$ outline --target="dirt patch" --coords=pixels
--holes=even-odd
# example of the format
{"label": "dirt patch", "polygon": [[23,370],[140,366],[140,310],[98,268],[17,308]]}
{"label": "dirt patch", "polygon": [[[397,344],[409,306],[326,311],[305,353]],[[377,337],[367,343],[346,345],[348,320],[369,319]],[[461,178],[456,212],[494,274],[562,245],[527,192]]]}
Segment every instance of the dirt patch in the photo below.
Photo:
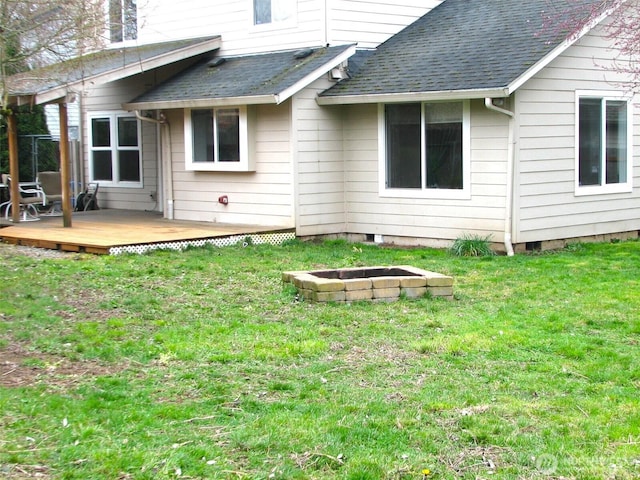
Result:
{"label": "dirt patch", "polygon": [[94,361],[74,361],[64,357],[28,351],[26,347],[19,344],[13,343],[0,350],[0,387],[16,388],[43,384],[47,386],[69,388],[84,381],[89,378],[116,374],[124,370],[127,366],[112,364],[104,364]]}
{"label": "dirt patch", "polygon": [[491,475],[495,473],[497,469],[511,463],[512,458],[514,454],[510,449],[494,446],[473,446],[460,451],[454,456],[450,456],[440,455],[440,461],[458,476],[465,476],[472,472],[474,478],[481,478],[477,475]]}
{"label": "dirt patch", "polygon": [[85,255],[74,252],[70,252],[59,250],[48,249],[17,245],[8,244],[0,242],[0,258],[5,258],[16,255],[21,255],[36,258],[72,258]]}
{"label": "dirt patch", "polygon": [[0,464],[0,472],[1,478],[8,480],[15,480],[34,479],[45,480],[54,478],[49,467],[42,465],[4,465]]}

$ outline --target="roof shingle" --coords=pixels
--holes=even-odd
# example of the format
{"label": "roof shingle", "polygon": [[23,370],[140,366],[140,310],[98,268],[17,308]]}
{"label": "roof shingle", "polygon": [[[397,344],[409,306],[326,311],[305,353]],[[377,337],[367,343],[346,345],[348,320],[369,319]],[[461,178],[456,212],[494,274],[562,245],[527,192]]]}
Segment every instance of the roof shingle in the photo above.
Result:
{"label": "roof shingle", "polygon": [[446,0],[437,7],[379,46],[352,78],[341,82],[321,95],[327,97],[377,95],[409,93],[464,91],[506,88],[564,41],[571,32],[567,19],[584,19],[600,0]]}
{"label": "roof shingle", "polygon": [[276,96],[319,69],[333,63],[344,54],[355,47],[351,45],[312,49],[310,54],[303,58],[296,58],[293,51],[287,51],[255,55],[231,57],[224,57],[224,62],[216,66],[211,66],[212,60],[203,61],[189,68],[150,91],[131,101],[128,105],[138,108],[146,108],[143,104],[164,104],[168,106],[172,103],[200,101],[212,101],[232,98]]}
{"label": "roof shingle", "polygon": [[[129,67],[142,64],[146,61],[201,44],[205,44],[220,39],[219,35],[211,37],[190,39],[121,48],[111,48],[71,59],[34,70],[21,73],[8,77],[7,82],[10,95],[34,95],[66,85],[71,84]],[[143,71],[142,65],[139,71]]]}

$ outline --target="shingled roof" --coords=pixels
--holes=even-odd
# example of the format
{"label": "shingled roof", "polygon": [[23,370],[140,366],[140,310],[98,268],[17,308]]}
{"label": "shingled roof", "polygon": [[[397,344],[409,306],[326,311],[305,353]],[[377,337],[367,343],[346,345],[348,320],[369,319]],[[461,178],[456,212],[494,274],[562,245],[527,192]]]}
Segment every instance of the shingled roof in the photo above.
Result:
{"label": "shingled roof", "polygon": [[355,51],[355,46],[351,45],[277,52],[263,54],[231,57],[215,57],[197,64],[123,106],[128,109],[184,108],[236,104],[281,103],[294,93],[347,60]]}
{"label": "shingled roof", "polygon": [[437,7],[379,46],[353,76],[322,93],[319,100],[321,104],[362,102],[367,98],[371,101],[420,94],[435,96],[479,96],[507,96],[526,74],[559,51],[569,37],[576,38],[575,25],[580,25],[593,15],[595,7],[603,2],[598,0],[446,0]]}
{"label": "shingled roof", "polygon": [[17,100],[23,97],[35,98],[37,103],[43,103],[65,96],[67,91],[76,89],[82,83],[98,84],[123,78],[180,60],[215,50],[220,46],[220,36],[213,36],[121,48],[111,48],[71,59],[34,70],[14,75],[6,79],[10,96]]}

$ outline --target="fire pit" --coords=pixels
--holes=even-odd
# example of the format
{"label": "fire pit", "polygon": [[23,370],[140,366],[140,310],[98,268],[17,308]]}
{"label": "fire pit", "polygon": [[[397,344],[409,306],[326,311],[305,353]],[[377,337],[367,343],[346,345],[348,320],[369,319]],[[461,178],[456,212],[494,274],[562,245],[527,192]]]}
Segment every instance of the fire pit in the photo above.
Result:
{"label": "fire pit", "polygon": [[401,297],[414,298],[422,297],[428,293],[434,297],[443,297],[447,299],[453,299],[453,278],[442,274],[423,270],[410,266],[393,266],[389,267],[367,267],[309,271],[296,271],[284,272],[282,276],[284,282],[292,283],[297,289],[300,296],[307,300],[317,302],[388,301],[394,301]]}

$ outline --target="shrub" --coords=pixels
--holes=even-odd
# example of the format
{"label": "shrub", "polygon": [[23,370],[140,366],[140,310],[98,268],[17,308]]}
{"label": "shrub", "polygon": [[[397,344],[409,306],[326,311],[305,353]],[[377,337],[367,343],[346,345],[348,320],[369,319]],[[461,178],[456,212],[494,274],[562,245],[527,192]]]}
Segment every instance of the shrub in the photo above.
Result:
{"label": "shrub", "polygon": [[491,236],[482,237],[477,235],[464,235],[456,239],[450,249],[451,253],[456,256],[477,257],[492,256],[496,253],[491,249],[490,242]]}

